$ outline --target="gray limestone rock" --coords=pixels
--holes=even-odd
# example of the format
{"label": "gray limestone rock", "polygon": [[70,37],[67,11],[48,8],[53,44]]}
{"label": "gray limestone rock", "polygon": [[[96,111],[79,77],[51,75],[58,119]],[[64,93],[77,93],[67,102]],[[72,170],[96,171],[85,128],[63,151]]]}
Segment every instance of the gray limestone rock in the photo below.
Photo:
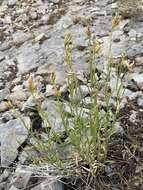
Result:
{"label": "gray limestone rock", "polygon": [[60,182],[56,180],[49,182],[51,181],[46,180],[45,181],[40,184],[41,185],[36,186],[33,188],[31,189],[34,190],[64,190],[64,185]]}
{"label": "gray limestone rock", "polygon": [[143,73],[134,73],[130,75],[130,78],[137,87],[141,90],[143,90]]}
{"label": "gray limestone rock", "polygon": [[31,185],[32,185],[32,178],[33,172],[29,170],[30,171],[27,171],[19,167],[17,167],[17,168],[14,175],[13,180],[12,178],[11,182],[15,188],[22,189],[24,189]]}
{"label": "gray limestone rock", "polygon": [[29,118],[30,117],[21,117],[21,118],[9,121],[9,122],[0,125],[0,134],[1,152],[1,165],[2,167],[6,167],[12,164],[16,158],[18,154],[18,149],[21,145],[27,138],[29,133],[28,130],[29,130],[31,126],[31,122]]}
{"label": "gray limestone rock", "polygon": [[4,100],[9,93],[10,93],[9,89],[5,88],[5,89],[0,90],[0,101]]}
{"label": "gray limestone rock", "polygon": [[16,5],[17,1],[18,0],[9,0],[8,3],[9,6],[12,6]]}

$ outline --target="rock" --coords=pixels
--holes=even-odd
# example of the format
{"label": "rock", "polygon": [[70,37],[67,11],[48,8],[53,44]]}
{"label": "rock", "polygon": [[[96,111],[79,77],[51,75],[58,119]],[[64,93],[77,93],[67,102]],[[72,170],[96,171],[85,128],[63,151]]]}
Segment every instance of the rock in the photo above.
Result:
{"label": "rock", "polygon": [[39,43],[38,45],[37,43],[32,45],[33,44],[30,44],[24,43],[16,52],[15,56],[18,64],[17,63],[18,70],[18,74],[23,74],[28,73],[33,69],[37,68],[39,65],[40,56],[38,52],[39,47]]}
{"label": "rock", "polygon": [[5,89],[0,90],[0,101],[4,100],[9,93],[10,93],[9,89],[5,88]]}
{"label": "rock", "polygon": [[60,2],[60,0],[51,0],[49,1],[56,4]]}
{"label": "rock", "polygon": [[123,95],[123,97],[128,97],[129,99],[133,99],[135,97],[132,97],[132,96],[134,92],[128,89],[125,89]]}
{"label": "rock", "polygon": [[22,79],[22,78],[23,77],[19,76],[13,80],[12,83],[12,84],[16,85],[20,83]]}
{"label": "rock", "polygon": [[4,60],[5,58],[5,56],[0,56],[0,62]]}
{"label": "rock", "polygon": [[5,190],[5,189],[7,186],[7,182],[4,182],[0,183],[0,188],[1,190]]}
{"label": "rock", "polygon": [[118,6],[116,2],[114,3],[112,3],[112,9],[116,9]]}
{"label": "rock", "polygon": [[129,35],[131,39],[136,39],[137,34],[136,30],[131,29],[128,34]]}
{"label": "rock", "polygon": [[116,122],[115,125],[115,132],[118,134],[124,134],[124,130],[123,127],[122,127],[120,122]]}
{"label": "rock", "polygon": [[32,96],[31,95],[23,105],[22,107],[22,111],[27,111],[25,110],[29,109],[27,110],[32,109],[36,106],[36,102],[34,101]]}
{"label": "rock", "polygon": [[30,171],[27,171],[18,167],[16,170],[14,175],[15,175],[11,181],[11,182],[15,188],[22,189],[24,189],[29,186],[32,185],[32,178],[33,172],[29,170]]}
{"label": "rock", "polygon": [[0,182],[6,181],[8,178],[10,174],[10,170],[9,172],[6,168],[2,174],[1,176],[0,174]]}
{"label": "rock", "polygon": [[135,60],[136,62],[137,67],[138,66],[142,66],[143,64],[143,56],[138,56],[138,58],[137,56]]}
{"label": "rock", "polygon": [[7,24],[12,24],[12,21],[10,16],[6,16],[4,20],[4,23]]}
{"label": "rock", "polygon": [[[48,97],[52,96],[56,96],[57,90],[57,88],[54,88],[54,86],[50,84],[48,84],[47,86],[46,84],[46,89],[45,96]],[[58,90],[62,97],[66,96],[67,95],[67,91],[68,91],[67,85],[62,85],[64,86],[61,86]]]}
{"label": "rock", "polygon": [[120,13],[124,18],[128,18],[129,17],[133,19],[138,18],[142,16],[142,13],[143,9],[141,5],[142,4],[142,0],[135,1],[133,0],[123,1],[125,0],[118,0],[118,8]]}
{"label": "rock", "polygon": [[[11,91],[16,93],[16,92],[20,91],[24,91],[23,88],[23,86],[21,85],[15,85],[12,89]],[[16,81],[12,82],[15,84],[15,82],[18,82]]]}
{"label": "rock", "polygon": [[24,14],[28,11],[25,9],[20,8],[22,9],[16,9],[15,14],[20,15],[20,14]]}
{"label": "rock", "polygon": [[22,22],[23,24],[27,24],[28,23],[30,18],[26,15],[28,14],[23,14],[22,17]]}
{"label": "rock", "polygon": [[11,45],[10,41],[8,41],[10,42],[6,41],[3,43],[2,44],[0,47],[0,51],[4,51],[10,49]]}
{"label": "rock", "polygon": [[55,143],[54,150],[54,152],[57,152],[59,156],[60,159],[63,160],[68,160],[69,159],[70,160],[71,159],[73,155],[71,154],[74,152],[74,148],[71,144],[65,145],[63,148],[63,145],[58,144],[60,143]]}
{"label": "rock", "polygon": [[46,38],[45,34],[43,33],[39,34],[39,35],[35,37],[35,42],[39,42],[45,40]]}
{"label": "rock", "polygon": [[33,190],[64,190],[64,185],[59,181],[53,179],[50,181],[51,180],[46,180],[39,185],[34,187],[35,188],[30,189]]}
{"label": "rock", "polygon": [[36,107],[37,103],[38,102],[42,102],[44,98],[42,95],[43,94],[35,94],[34,99],[32,95],[31,95],[23,105],[22,107],[22,111],[31,110]]}
{"label": "rock", "polygon": [[44,24],[48,24],[50,20],[50,16],[48,15],[44,15],[41,19],[42,23]]}
{"label": "rock", "polygon": [[0,102],[0,112],[4,112],[4,111],[8,110],[8,107],[4,101],[2,102]]}
{"label": "rock", "polygon": [[137,103],[138,105],[142,107],[143,107],[143,95],[139,97],[138,96]]}
{"label": "rock", "polygon": [[[26,146],[23,150],[18,159],[20,164],[23,164],[21,165],[26,164],[32,163],[30,162],[34,160],[34,158],[40,157],[38,156],[40,156],[36,150],[34,150],[32,146]],[[37,143],[35,142],[32,144],[34,145]]]}
{"label": "rock", "polygon": [[112,94],[112,97],[116,97],[117,95],[117,89],[118,91],[120,87],[119,96],[122,96],[124,91],[124,89],[120,79],[117,77],[115,73],[111,76],[110,81],[110,86]]}
{"label": "rock", "polygon": [[16,90],[16,91],[12,93],[7,96],[6,95],[6,99],[11,100],[12,101],[14,105],[18,103],[16,102],[26,101],[28,97],[29,94],[23,90]]}
{"label": "rock", "polygon": [[16,32],[12,35],[13,41],[15,45],[20,45],[25,42],[32,37],[30,36],[32,35],[27,34],[22,31],[18,31]]}
{"label": "rock", "polygon": [[91,97],[86,97],[82,100],[82,104],[87,107],[92,105],[92,102]]}
{"label": "rock", "polygon": [[133,110],[132,110],[130,114],[130,116],[129,121],[135,124],[137,120],[137,118],[138,112]]}
{"label": "rock", "polygon": [[12,187],[8,190],[19,190],[19,189],[13,186],[10,186]]}
{"label": "rock", "polygon": [[47,86],[46,84],[46,92],[45,93],[46,97],[51,96],[55,94],[55,91],[53,85],[48,84]]}
{"label": "rock", "polygon": [[[0,134],[1,152],[1,165],[2,167],[6,167],[12,164],[16,158],[18,154],[18,149],[23,142],[27,139],[29,131],[28,133],[29,128],[30,130],[31,124],[29,117],[21,117],[21,120],[20,118],[18,119],[12,120],[4,124],[0,124]],[[24,123],[21,122],[25,121],[24,122]]]}
{"label": "rock", "polygon": [[121,30],[117,31],[114,31],[113,34],[113,41],[116,42],[120,42],[121,39],[123,34],[123,31],[119,31]]}
{"label": "rock", "polygon": [[88,116],[89,112],[89,109],[81,107],[81,106],[76,108],[76,109],[71,110],[70,106],[66,104],[64,104],[64,111],[69,114],[71,115],[72,113],[74,117],[76,114],[80,115],[84,118],[88,117],[89,115]]}
{"label": "rock", "polygon": [[130,75],[131,80],[136,84],[134,85],[138,85],[136,86],[141,90],[143,90],[143,73],[138,74],[140,73],[135,73]]}
{"label": "rock", "polygon": [[52,100],[45,100],[42,104],[43,109],[47,112],[47,116],[53,130],[58,133],[58,132],[62,132],[65,131],[62,120],[60,114],[60,112],[58,110],[58,105],[56,101]]}
{"label": "rock", "polygon": [[36,20],[38,17],[38,15],[36,11],[34,12],[30,12],[30,18],[34,20]]}
{"label": "rock", "polygon": [[79,101],[80,100],[88,95],[89,95],[90,91],[89,87],[86,85],[80,85],[77,91],[77,93],[75,93],[74,98],[74,99]]}
{"label": "rock", "polygon": [[[16,116],[15,117],[14,113],[12,109],[11,110],[5,111],[2,115],[2,117],[1,117],[4,123],[6,123],[8,121],[13,120]],[[19,111],[17,109],[14,110]]]}
{"label": "rock", "polygon": [[131,100],[135,100],[136,98],[141,96],[142,94],[142,92],[140,91],[134,92],[130,91],[133,93],[128,94],[128,96],[127,97]]}
{"label": "rock", "polygon": [[13,7],[17,2],[17,0],[9,0],[8,3],[8,5]]}

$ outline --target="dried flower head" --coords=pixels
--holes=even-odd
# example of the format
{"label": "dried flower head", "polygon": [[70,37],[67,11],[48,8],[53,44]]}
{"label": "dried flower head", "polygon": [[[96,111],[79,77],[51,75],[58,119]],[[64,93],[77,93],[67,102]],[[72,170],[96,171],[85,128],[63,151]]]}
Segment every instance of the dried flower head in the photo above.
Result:
{"label": "dried flower head", "polygon": [[81,19],[81,17],[77,15],[74,17],[73,16],[73,20],[72,18],[74,24],[76,24],[80,23]]}
{"label": "dried flower head", "polygon": [[64,38],[64,58],[65,64],[70,65],[71,65],[72,61],[72,37],[71,33],[67,32],[66,31]]}
{"label": "dried flower head", "polygon": [[94,56],[98,54],[101,48],[101,42],[97,39],[96,39],[91,46],[91,52],[93,56],[94,54]]}
{"label": "dried flower head", "polygon": [[133,62],[131,63],[129,59],[126,59],[124,54],[121,55],[121,60],[120,65],[124,70],[128,70],[128,71],[132,70],[135,63]]}
{"label": "dried flower head", "polygon": [[13,105],[11,101],[9,100],[7,101],[5,101],[5,103],[6,107],[10,109],[13,108]]}
{"label": "dried flower head", "polygon": [[52,72],[50,76],[50,80],[52,85],[55,85],[56,77],[56,76],[55,72]]}
{"label": "dried flower head", "polygon": [[29,91],[33,93],[36,89],[36,84],[34,84],[34,77],[31,73],[27,81],[28,83],[28,87]]}
{"label": "dried flower head", "polygon": [[72,36],[70,32],[66,32],[64,36],[64,45],[65,47],[71,45],[72,45]]}
{"label": "dried flower head", "polygon": [[134,63],[133,61],[131,64],[129,60],[124,60],[122,63],[122,65],[123,67],[128,69],[129,71],[133,69]]}
{"label": "dried flower head", "polygon": [[115,15],[112,19],[112,27],[113,29],[120,23],[121,17],[117,15]]}
{"label": "dried flower head", "polygon": [[88,38],[91,38],[91,34],[92,34],[90,26],[88,25],[86,28],[86,34]]}
{"label": "dried flower head", "polygon": [[60,90],[56,87],[54,89],[54,96],[56,97],[60,97],[61,95],[61,94]]}

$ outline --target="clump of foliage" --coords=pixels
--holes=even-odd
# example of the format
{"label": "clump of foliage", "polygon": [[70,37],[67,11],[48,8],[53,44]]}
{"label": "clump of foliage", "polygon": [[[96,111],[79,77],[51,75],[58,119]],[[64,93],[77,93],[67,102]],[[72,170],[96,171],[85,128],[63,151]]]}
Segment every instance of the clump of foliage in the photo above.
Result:
{"label": "clump of foliage", "polygon": [[[110,92],[110,80],[112,68],[112,33],[111,38],[109,50],[108,64],[107,66],[105,75],[103,77],[102,83],[98,80],[96,64],[97,58],[101,48],[101,42],[96,38],[92,35],[90,28],[91,27],[87,27],[86,32],[88,47],[89,73],[86,85],[89,91],[90,105],[85,112],[85,108],[81,106],[81,102],[75,99],[75,94],[80,92],[82,97],[82,90],[80,90],[80,83],[77,77],[72,60],[72,56],[73,43],[72,36],[69,32],[65,34],[64,43],[64,60],[67,67],[67,82],[69,94],[69,100],[66,102],[68,106],[70,115],[66,112],[64,108],[64,104],[61,98],[60,93],[56,87],[55,81],[56,75],[55,77],[54,72],[51,76],[51,82],[56,90],[56,95],[58,104],[58,108],[60,115],[65,131],[67,137],[62,143],[61,138],[61,134],[53,130],[52,123],[49,122],[48,117],[48,113],[42,109],[41,105],[37,103],[37,110],[44,123],[46,123],[47,129],[47,133],[50,133],[49,138],[47,143],[43,142],[42,139],[38,139],[37,148],[40,152],[44,153],[44,157],[39,159],[41,163],[46,161],[55,165],[62,168],[68,168],[69,162],[73,168],[69,168],[74,172],[74,165],[78,167],[80,164],[88,171],[93,175],[96,175],[97,171],[105,165],[106,161],[108,147],[111,137],[114,132],[114,127],[120,107],[120,94],[121,86],[119,82],[121,79],[119,75],[116,90],[117,96],[116,101],[116,105],[113,111],[110,102],[112,95]],[[69,144],[72,148],[72,152],[70,158],[66,160],[62,159],[58,153],[54,148],[55,142],[59,142],[63,148]],[[102,110],[99,100],[99,94],[102,90],[103,96],[102,102],[103,101],[107,110],[105,111]],[[36,93],[34,85],[30,79],[29,86],[34,98],[36,101],[35,95]],[[112,21],[112,29],[114,29],[119,22],[119,17],[115,16]]]}
{"label": "clump of foliage", "polygon": [[[102,47],[101,41],[92,34],[90,27],[86,27],[87,50],[88,54],[89,72],[88,76],[86,78],[86,86],[88,90],[90,104],[84,108],[84,100],[82,100],[83,105],[81,105],[81,101],[77,100],[74,96],[79,92],[82,98],[82,89],[80,89],[80,82],[78,79],[72,60],[73,54],[73,41],[71,32],[66,32],[64,39],[64,59],[67,69],[67,83],[69,95],[67,101],[62,99],[60,90],[57,87],[55,82],[56,76],[53,72],[51,78],[51,83],[55,91],[55,95],[59,112],[60,118],[64,127],[64,131],[66,138],[63,138],[63,133],[57,132],[53,128],[54,123],[51,123],[49,119],[49,113],[42,108],[40,98],[41,94],[38,92],[37,87],[32,76],[28,79],[28,86],[36,106],[35,110],[37,111],[45,127],[45,131],[48,137],[46,141],[41,137],[31,130],[31,134],[36,140],[35,148],[41,153],[41,157],[37,158],[33,158],[33,164],[50,164],[60,169],[64,175],[79,175],[83,170],[92,176],[96,176],[98,172],[104,167],[107,162],[107,156],[108,148],[111,138],[114,133],[114,127],[120,110],[122,77],[120,75],[120,66],[118,69],[118,78],[115,91],[116,95],[115,107],[113,108],[110,103],[112,98],[112,95],[110,89],[110,83],[113,65],[112,50],[112,31],[109,45],[109,51],[107,68],[105,70],[102,74],[102,81],[99,80],[97,70],[97,58]],[[69,158],[63,158],[56,148],[56,142],[60,145],[62,152],[68,145],[71,149]],[[112,30],[117,26],[120,20],[118,16],[115,16],[112,20]],[[102,91],[102,100],[105,109],[103,109],[99,98]],[[68,108],[68,114],[65,108],[65,101]]]}

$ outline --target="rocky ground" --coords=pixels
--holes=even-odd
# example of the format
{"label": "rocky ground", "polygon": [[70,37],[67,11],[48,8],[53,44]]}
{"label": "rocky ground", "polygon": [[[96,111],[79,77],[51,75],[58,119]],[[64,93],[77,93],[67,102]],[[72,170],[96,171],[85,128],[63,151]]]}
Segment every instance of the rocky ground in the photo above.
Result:
{"label": "rocky ground", "polygon": [[[50,179],[45,179],[40,183],[41,179],[35,176],[33,171],[27,172],[21,166],[30,160],[30,155],[38,156],[33,150],[31,145],[33,142],[26,129],[15,116],[5,103],[7,100],[11,100],[15,107],[22,113],[28,129],[34,126],[36,128],[40,122],[27,114],[26,107],[34,105],[27,89],[27,77],[29,73],[35,73],[36,80],[40,81],[40,89],[46,99],[42,102],[47,109],[56,114],[53,104],[54,100],[50,84],[50,76],[53,71],[56,75],[56,82],[60,87],[60,89],[64,89],[66,76],[65,67],[63,63],[63,42],[64,34],[67,29],[72,33],[74,41],[74,64],[80,80],[84,82],[84,77],[83,73],[87,72],[88,68],[86,61],[86,57],[85,28],[90,24],[93,32],[100,40],[102,44],[102,49],[98,59],[97,69],[100,73],[104,71],[107,63],[109,41],[111,30],[111,19],[113,14],[119,11],[117,2],[110,0],[27,0],[4,0],[0,2],[0,157],[1,161],[0,176],[0,190],[16,190],[23,189],[42,190],[47,189],[58,190],[71,189],[70,185],[65,187],[58,181],[50,183]],[[125,53],[125,58],[128,63],[133,65],[132,70],[128,72],[124,86],[125,92],[123,98],[123,103],[118,124],[118,133],[114,138],[109,151],[109,159],[113,161],[113,164],[109,165],[104,173],[97,177],[99,184],[95,184],[95,188],[120,190],[121,189],[143,190],[143,92],[143,20],[130,18],[123,18],[115,31],[113,31],[113,55],[115,64],[118,64],[122,53]],[[113,75],[111,82],[111,90],[115,89],[116,75]],[[55,130],[58,130],[60,125],[58,121]],[[86,95],[86,89],[83,84],[83,88]],[[79,189],[78,185],[72,189]],[[29,152],[27,156],[24,150]],[[105,185],[101,188],[102,184]]]}

